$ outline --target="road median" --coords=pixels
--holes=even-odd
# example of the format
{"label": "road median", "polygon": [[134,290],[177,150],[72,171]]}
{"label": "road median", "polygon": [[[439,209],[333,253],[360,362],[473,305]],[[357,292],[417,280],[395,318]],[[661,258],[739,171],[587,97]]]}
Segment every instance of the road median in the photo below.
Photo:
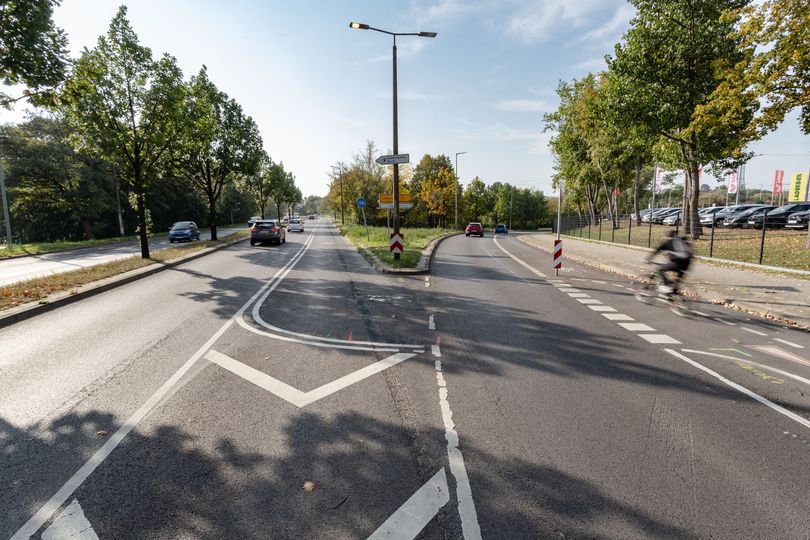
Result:
{"label": "road median", "polygon": [[405,238],[405,249],[399,261],[394,260],[388,246],[388,229],[384,227],[370,227],[368,236],[364,227],[357,225],[337,226],[342,235],[347,238],[378,272],[397,274],[425,274],[429,272],[431,262],[436,249],[445,238],[460,234],[456,231],[445,229],[418,228],[401,230]]}

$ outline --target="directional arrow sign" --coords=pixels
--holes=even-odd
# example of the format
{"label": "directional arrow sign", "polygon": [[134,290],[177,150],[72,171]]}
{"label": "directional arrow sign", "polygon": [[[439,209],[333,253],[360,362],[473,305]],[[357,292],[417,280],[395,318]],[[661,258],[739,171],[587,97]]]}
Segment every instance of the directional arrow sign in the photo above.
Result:
{"label": "directional arrow sign", "polygon": [[392,234],[389,243],[390,247],[390,251],[394,253],[402,253],[403,249],[403,240],[401,236],[396,234]]}
{"label": "directional arrow sign", "polygon": [[409,163],[409,154],[394,154],[392,155],[386,155],[378,157],[376,160],[377,163],[383,165],[402,164]]}

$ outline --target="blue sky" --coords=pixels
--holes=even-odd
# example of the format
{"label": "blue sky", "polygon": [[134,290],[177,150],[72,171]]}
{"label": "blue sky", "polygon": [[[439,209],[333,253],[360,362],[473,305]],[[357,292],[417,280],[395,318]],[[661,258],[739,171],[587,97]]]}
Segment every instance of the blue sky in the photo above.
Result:
{"label": "blue sky", "polygon": [[[459,174],[464,185],[476,174],[487,182],[506,181],[516,185],[536,187],[551,194],[552,158],[547,148],[548,134],[543,133],[542,115],[556,106],[555,90],[558,80],[580,77],[604,67],[603,59],[626,29],[634,9],[624,0],[449,0],[302,2],[231,0],[128,0],[129,18],[142,43],[158,54],[168,52],[176,57],[187,78],[205,64],[213,81],[241,104],[258,123],[269,155],[293,172],[304,194],[326,194],[329,167],[339,160],[348,160],[372,138],[383,152],[392,147],[391,92],[391,37],[374,32],[348,29],[351,19],[397,32],[436,31],[437,39],[406,37],[398,41],[399,73],[399,148],[415,162],[424,154],[469,152],[459,158]],[[775,168],[791,172],[810,169],[810,137],[801,135],[794,118],[751,149],[761,154],[747,166],[748,186],[771,185]],[[74,57],[105,31],[120,2],[108,0],[64,0],[53,18],[67,32]],[[0,113],[0,121],[17,121],[25,109],[18,106],[16,111]]]}

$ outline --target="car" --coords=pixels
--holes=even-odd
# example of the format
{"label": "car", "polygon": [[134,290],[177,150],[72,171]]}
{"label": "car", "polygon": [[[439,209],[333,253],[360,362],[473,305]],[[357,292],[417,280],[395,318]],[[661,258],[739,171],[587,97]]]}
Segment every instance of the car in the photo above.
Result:
{"label": "car", "polygon": [[662,224],[667,225],[681,225],[682,210],[677,211],[668,215],[663,219]]}
{"label": "car", "polygon": [[[803,203],[793,203],[781,206],[768,212],[767,217],[767,227],[778,228],[785,227],[789,217],[793,214],[810,210],[810,201]],[[748,221],[748,226],[756,228],[761,228],[764,220],[764,214],[758,214],[750,217]]]}
{"label": "car", "polygon": [[[740,205],[732,206],[722,213],[722,221],[717,219],[716,224],[726,227],[741,227],[743,223],[746,223],[750,214],[745,214],[744,218],[741,222],[738,218],[743,214],[749,211],[766,206],[763,204],[742,204]],[[719,218],[718,214],[714,215]]]}
{"label": "car", "polygon": [[484,232],[482,224],[478,222],[471,222],[466,226],[465,231],[465,236],[478,235],[476,236],[484,237]]}
{"label": "car", "polygon": [[252,216],[248,221],[248,227],[252,227],[254,223],[258,220],[259,220],[263,218],[260,216]]}
{"label": "car", "polygon": [[670,208],[665,210],[657,212],[652,215],[652,223],[657,224],[663,224],[665,219],[670,216],[682,211],[680,208]]}
{"label": "car", "polygon": [[[763,206],[747,210],[738,214],[733,215],[726,219],[732,218],[734,221],[732,227],[748,228],[752,226],[749,223],[750,219],[755,216],[761,216],[765,214],[765,212],[769,212],[777,208],[773,206]],[[726,225],[724,219],[724,227]]]}
{"label": "car", "polygon": [[298,218],[291,218],[287,225],[287,230],[291,232],[304,232],[304,225],[302,221]]}
{"label": "car", "polygon": [[810,222],[810,210],[801,212],[791,214],[788,218],[785,227],[792,229],[807,229]]}
{"label": "car", "polygon": [[716,207],[711,207],[706,209],[700,216],[700,224],[703,226],[709,226],[713,227],[717,224],[722,223],[722,213],[726,211],[730,207],[721,206]]}
{"label": "car", "polygon": [[642,222],[647,223],[651,222],[656,223],[656,220],[660,218],[659,223],[663,220],[663,216],[678,209],[677,208],[669,207],[662,208],[652,209],[642,216]]}
{"label": "car", "polygon": [[286,242],[286,230],[281,225],[278,220],[257,220],[250,229],[250,243],[252,247],[258,243],[262,243],[266,242],[280,245]]}
{"label": "car", "polygon": [[173,224],[169,231],[168,236],[170,243],[174,243],[176,241],[185,241],[200,240],[200,232],[195,222],[191,221],[181,221]]}
{"label": "car", "polygon": [[495,228],[495,233],[498,234],[508,234],[508,230],[505,224],[497,224]]}
{"label": "car", "polygon": [[315,216],[314,214],[310,214],[308,217],[308,220],[315,220]]}

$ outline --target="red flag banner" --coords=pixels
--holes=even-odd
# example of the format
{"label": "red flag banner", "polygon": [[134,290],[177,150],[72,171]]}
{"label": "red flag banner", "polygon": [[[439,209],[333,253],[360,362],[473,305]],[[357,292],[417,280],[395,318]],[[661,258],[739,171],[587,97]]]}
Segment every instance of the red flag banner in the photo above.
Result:
{"label": "red flag banner", "polygon": [[737,180],[737,175],[736,171],[731,173],[729,181],[728,193],[731,194],[736,194],[738,185]]}
{"label": "red flag banner", "polygon": [[773,191],[774,194],[781,194],[783,191],[783,184],[784,170],[776,170]]}

